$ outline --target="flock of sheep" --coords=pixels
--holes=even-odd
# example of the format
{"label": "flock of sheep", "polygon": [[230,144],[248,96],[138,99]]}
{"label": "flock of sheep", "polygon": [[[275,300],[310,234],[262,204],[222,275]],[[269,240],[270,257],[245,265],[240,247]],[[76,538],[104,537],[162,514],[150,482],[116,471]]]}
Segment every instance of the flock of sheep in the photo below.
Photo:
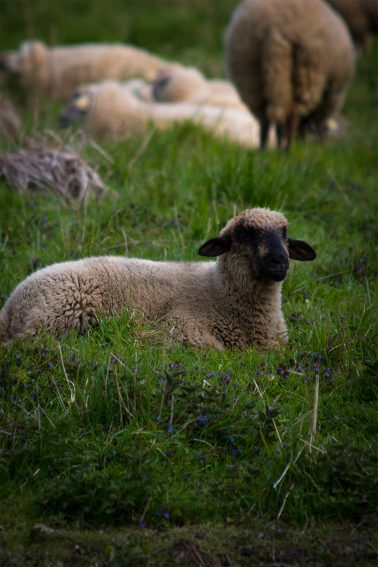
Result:
{"label": "flock of sheep", "polygon": [[[356,41],[364,47],[370,33],[378,31],[378,7],[375,0],[299,0],[244,0],[234,13],[226,34],[226,57],[229,74],[233,82],[206,79],[198,70],[168,61],[142,50],[122,45],[90,45],[48,48],[40,41],[26,41],[19,51],[5,53],[0,62],[4,71],[18,76],[25,89],[34,96],[73,97],[61,116],[63,126],[79,119],[89,135],[102,139],[120,139],[143,131],[152,122],[160,130],[173,123],[191,120],[215,134],[248,147],[272,145],[289,148],[295,136],[309,132],[321,133],[327,121],[340,110],[354,70],[355,50],[347,26],[330,4],[344,16]],[[26,338],[35,336],[42,327],[59,336],[73,329],[83,331],[101,315],[117,315],[127,308],[135,310],[148,320],[162,319],[176,339],[198,347],[243,349],[252,345],[265,350],[287,342],[287,332],[281,308],[281,287],[288,270],[289,258],[306,261],[315,259],[315,251],[305,242],[288,238],[286,218],[279,212],[256,208],[247,210],[230,220],[218,236],[204,243],[199,250],[200,255],[218,258],[215,262],[158,262],[120,257],[98,257],[56,264],[37,271],[17,286],[0,313],[0,342],[9,343],[14,337]]]}

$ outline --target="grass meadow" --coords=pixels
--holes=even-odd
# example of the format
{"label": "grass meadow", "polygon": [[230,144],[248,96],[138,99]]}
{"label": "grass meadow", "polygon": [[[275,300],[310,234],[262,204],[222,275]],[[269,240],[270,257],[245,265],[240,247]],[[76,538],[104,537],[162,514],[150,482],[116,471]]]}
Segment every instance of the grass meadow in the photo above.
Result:
{"label": "grass meadow", "polygon": [[[121,254],[158,260],[200,260],[196,252],[203,241],[217,234],[234,212],[256,205],[284,211],[290,222],[290,235],[307,240],[317,251],[317,260],[309,264],[293,263],[284,286],[283,305],[291,342],[283,351],[203,352],[165,341],[158,323],[142,325],[128,312],[118,319],[104,319],[98,328],[59,340],[44,334],[32,343],[17,343],[0,353],[0,565],[184,565],[229,566],[260,564],[291,565],[313,564],[362,565],[374,564],[377,457],[377,350],[376,346],[377,234],[378,42],[372,43],[368,52],[362,55],[343,112],[347,127],[343,135],[320,144],[313,140],[295,144],[290,154],[275,151],[251,152],[218,140],[189,124],[117,143],[83,146],[81,135],[56,130],[60,106],[52,101],[37,110],[19,106],[25,128],[24,136],[65,137],[101,174],[111,188],[103,200],[71,205],[46,192],[25,196],[0,183],[0,305],[27,274],[50,263],[92,255]],[[198,67],[211,76],[225,76],[222,36],[236,1],[228,0],[92,0],[1,0],[0,50],[16,48],[24,38],[38,37],[52,44],[88,41],[125,41]],[[1,141],[2,153],[19,146]],[[55,531],[35,528],[40,523]]]}

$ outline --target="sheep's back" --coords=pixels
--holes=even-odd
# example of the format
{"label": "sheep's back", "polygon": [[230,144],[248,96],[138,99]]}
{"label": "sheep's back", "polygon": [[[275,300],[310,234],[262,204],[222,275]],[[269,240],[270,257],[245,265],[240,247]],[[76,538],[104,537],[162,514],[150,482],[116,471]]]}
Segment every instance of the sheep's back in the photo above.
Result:
{"label": "sheep's back", "polygon": [[174,65],[147,51],[131,46],[119,44],[85,44],[69,46],[61,46],[49,48],[39,41],[31,41],[24,44],[20,52],[14,56],[20,59],[19,65],[22,79],[25,85],[42,94],[62,98],[70,96],[79,85],[107,79],[124,80],[135,77],[143,77],[150,80],[156,76],[158,70],[173,67]]}
{"label": "sheep's back", "polygon": [[369,32],[378,32],[378,4],[377,0],[327,0],[330,5],[343,17],[349,28],[353,36],[358,43],[364,43]]}
{"label": "sheep's back", "polygon": [[29,276],[17,286],[5,304],[0,314],[0,341],[5,336],[23,336],[36,333],[40,326],[44,326],[51,331],[60,334],[76,327],[76,321],[84,320],[89,321],[101,314],[108,315],[117,315],[127,308],[141,312],[148,319],[165,316],[173,304],[179,305],[185,298],[189,286],[192,292],[202,285],[206,287],[204,275],[211,267],[210,263],[190,263],[160,262],[111,256],[109,257],[96,257],[70,262],[58,263],[39,270]]}

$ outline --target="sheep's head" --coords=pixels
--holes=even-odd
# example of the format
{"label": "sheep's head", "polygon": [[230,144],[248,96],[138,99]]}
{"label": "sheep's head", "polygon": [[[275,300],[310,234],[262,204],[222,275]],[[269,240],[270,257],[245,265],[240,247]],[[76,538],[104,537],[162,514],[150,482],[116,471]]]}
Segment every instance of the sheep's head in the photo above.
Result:
{"label": "sheep's head", "polygon": [[247,210],[229,221],[219,236],[204,243],[199,250],[199,254],[205,256],[219,256],[226,253],[235,266],[240,266],[243,272],[247,272],[253,279],[266,279],[277,282],[285,279],[289,265],[289,258],[305,261],[315,260],[316,254],[312,247],[305,242],[287,237],[288,222],[283,214],[266,209],[256,208]]}
{"label": "sheep's head", "polygon": [[158,102],[180,102],[186,100],[193,100],[199,95],[203,94],[204,88],[207,92],[206,78],[196,69],[192,68],[187,68],[177,67],[179,68],[163,69],[158,73],[156,78],[152,82],[152,92],[154,100]]}
{"label": "sheep's head", "polygon": [[71,101],[60,116],[60,126],[65,127],[82,120],[82,126],[89,135],[100,138],[115,139],[120,138],[124,139],[143,130],[144,121],[148,121],[148,117],[144,111],[146,105],[137,99],[130,89],[115,81],[109,80],[80,87],[77,93],[72,97]]}
{"label": "sheep's head", "polygon": [[59,123],[61,127],[66,127],[77,121],[81,118],[88,114],[91,106],[91,99],[89,95],[84,91],[78,91],[73,95],[69,104],[62,113],[59,118]]}
{"label": "sheep's head", "polygon": [[24,73],[26,68],[31,73],[36,73],[39,71],[38,67],[45,65],[48,59],[48,49],[44,43],[38,40],[30,40],[22,43],[19,50],[6,52],[1,55],[0,62],[1,69],[7,72],[17,75]]}

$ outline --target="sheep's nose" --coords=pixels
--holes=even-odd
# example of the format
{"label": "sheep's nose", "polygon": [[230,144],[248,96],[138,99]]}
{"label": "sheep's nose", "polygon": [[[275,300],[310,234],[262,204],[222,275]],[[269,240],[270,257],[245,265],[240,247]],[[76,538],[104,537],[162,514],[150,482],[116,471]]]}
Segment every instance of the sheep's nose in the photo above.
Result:
{"label": "sheep's nose", "polygon": [[288,260],[286,255],[282,253],[278,254],[273,254],[269,255],[267,259],[269,263],[273,266],[285,266],[288,264]]}

